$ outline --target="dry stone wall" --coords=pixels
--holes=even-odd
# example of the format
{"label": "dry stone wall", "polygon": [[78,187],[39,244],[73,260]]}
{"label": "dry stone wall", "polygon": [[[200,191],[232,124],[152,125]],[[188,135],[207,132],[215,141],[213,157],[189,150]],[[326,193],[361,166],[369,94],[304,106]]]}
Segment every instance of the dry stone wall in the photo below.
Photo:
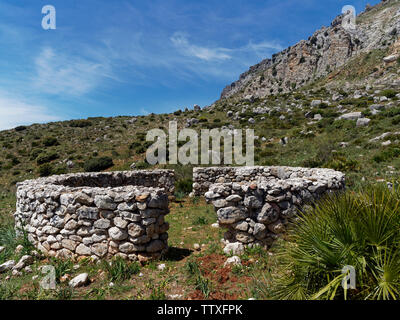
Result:
{"label": "dry stone wall", "polygon": [[174,181],[173,171],[163,170],[139,171],[104,173],[85,173],[64,175],[25,181],[17,185],[17,205],[15,214],[16,228],[19,232],[25,230],[29,240],[46,255],[62,258],[89,256],[95,258],[109,258],[117,255],[132,260],[138,260],[142,261],[159,258],[168,248],[168,232],[169,226],[164,218],[169,212],[168,206],[169,202],[168,197],[173,191]]}
{"label": "dry stone wall", "polygon": [[255,166],[251,167],[201,167],[193,169],[193,196],[201,196],[209,190],[210,186],[216,183],[241,182],[257,182],[274,179],[279,179],[281,180],[297,178],[306,178],[319,179],[334,171],[328,169],[312,168],[314,169],[295,167],[272,166],[268,167],[260,166]]}
{"label": "dry stone wall", "polygon": [[[198,185],[204,186],[206,175],[208,179],[207,185],[210,181],[220,181],[210,185],[205,195],[207,202],[212,203],[217,213],[219,225],[228,229],[224,236],[227,243],[234,243],[238,242],[249,246],[260,245],[267,248],[279,237],[285,233],[286,227],[289,222],[303,205],[319,198],[324,194],[341,190],[345,188],[345,177],[343,173],[328,169],[318,169],[275,167],[257,167],[247,168],[208,168],[196,169]],[[205,190],[202,186],[199,190]]]}

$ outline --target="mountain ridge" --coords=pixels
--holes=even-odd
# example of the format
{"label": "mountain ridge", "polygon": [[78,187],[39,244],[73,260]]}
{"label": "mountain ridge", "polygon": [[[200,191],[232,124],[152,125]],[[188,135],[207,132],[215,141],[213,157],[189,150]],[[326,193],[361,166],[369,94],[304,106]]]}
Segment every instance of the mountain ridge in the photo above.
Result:
{"label": "mountain ridge", "polygon": [[347,17],[345,13],[335,18],[329,27],[322,27],[306,40],[302,40],[278,53],[274,54],[271,59],[265,59],[253,66],[247,71],[240,75],[239,79],[224,88],[221,94],[221,100],[233,97],[246,98],[264,98],[271,95],[288,92],[300,88],[314,80],[325,76],[343,66],[353,57],[373,49],[385,48],[394,42],[400,31],[400,2],[396,0],[387,0],[368,8],[357,16],[356,30],[346,29],[342,26],[342,21]]}

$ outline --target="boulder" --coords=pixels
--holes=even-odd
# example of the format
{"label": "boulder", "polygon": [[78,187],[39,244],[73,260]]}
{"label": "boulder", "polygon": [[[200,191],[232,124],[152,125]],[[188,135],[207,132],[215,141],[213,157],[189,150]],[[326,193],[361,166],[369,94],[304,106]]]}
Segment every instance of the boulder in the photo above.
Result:
{"label": "boulder", "polygon": [[365,118],[359,118],[357,121],[356,126],[359,127],[368,126],[369,122],[370,124],[371,119]]}
{"label": "boulder", "polygon": [[6,272],[12,269],[15,265],[15,261],[14,260],[10,260],[0,265],[0,273]]}
{"label": "boulder", "polygon": [[344,114],[337,119],[339,120],[359,120],[357,119],[362,118],[362,113],[360,112],[354,112],[350,113]]}
{"label": "boulder", "polygon": [[84,286],[88,284],[89,282],[89,277],[87,273],[82,273],[74,278],[69,282],[69,286],[73,288],[76,288]]}

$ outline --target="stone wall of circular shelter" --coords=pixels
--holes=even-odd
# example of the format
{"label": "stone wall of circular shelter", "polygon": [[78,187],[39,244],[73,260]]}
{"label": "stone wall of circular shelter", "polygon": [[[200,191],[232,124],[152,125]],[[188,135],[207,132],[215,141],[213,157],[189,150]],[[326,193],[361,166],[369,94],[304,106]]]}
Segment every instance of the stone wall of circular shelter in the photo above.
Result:
{"label": "stone wall of circular shelter", "polygon": [[[250,246],[257,244],[267,248],[279,237],[284,233],[291,218],[295,217],[303,205],[309,203],[325,194],[345,189],[345,177],[343,173],[328,169],[315,169],[280,167],[245,167],[241,168],[206,168],[196,169],[197,176],[195,183],[202,181],[221,181],[210,185],[205,195],[207,202],[212,203],[217,213],[219,225],[228,229],[224,236],[227,243],[233,243],[238,242]],[[201,187],[196,190],[205,190]],[[207,180],[206,176],[210,176]]]}
{"label": "stone wall of circular shelter", "polygon": [[84,173],[55,176],[25,181],[17,185],[17,202],[15,215],[16,227],[17,232],[25,230],[29,240],[46,255],[62,258],[77,257],[109,258],[118,255],[128,259],[144,261],[158,258],[168,249],[168,232],[169,226],[164,218],[169,212],[168,206],[169,202],[168,196],[174,193],[174,172],[169,170],[156,170],[152,171],[135,171],[104,173]]}

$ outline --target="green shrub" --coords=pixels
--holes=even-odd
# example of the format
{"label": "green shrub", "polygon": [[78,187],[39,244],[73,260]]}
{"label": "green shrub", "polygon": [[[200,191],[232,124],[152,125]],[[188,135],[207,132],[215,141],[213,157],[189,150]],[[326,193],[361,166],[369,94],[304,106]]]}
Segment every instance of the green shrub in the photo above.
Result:
{"label": "green shrub", "polygon": [[35,160],[42,152],[42,150],[38,149],[33,149],[30,154],[30,158],[31,160]]}
{"label": "green shrub", "polygon": [[396,95],[397,93],[398,92],[392,89],[387,89],[382,91],[381,91],[380,95],[382,96],[386,96],[388,98],[394,98]]}
{"label": "green shrub", "polygon": [[[279,267],[279,272],[270,281],[271,287],[268,291],[269,298],[302,300],[307,299],[394,299],[400,298],[400,235],[399,231],[400,217],[400,196],[399,189],[390,190],[384,185],[380,185],[361,190],[357,193],[349,192],[339,195],[331,195],[318,202],[315,207],[309,207],[294,224],[288,235],[288,241],[282,241],[278,246],[277,252]],[[344,290],[341,286],[342,281],[346,275],[342,270],[344,266],[351,266],[355,268],[356,274],[356,290]]]}
{"label": "green shrub", "polygon": [[46,137],[43,141],[43,145],[47,147],[49,147],[59,145],[59,143],[57,139],[58,138],[52,137]]}
{"label": "green shrub", "polygon": [[146,169],[150,167],[150,164],[145,161],[138,161],[140,162],[136,163],[136,169],[141,170]]}
{"label": "green shrub", "polygon": [[40,165],[47,163],[48,163],[59,158],[58,154],[54,152],[49,154],[45,153],[39,155],[36,160],[37,164]]}
{"label": "green shrub", "polygon": [[60,175],[68,173],[68,170],[66,166],[64,164],[63,166],[59,166],[54,169],[53,170],[52,174],[56,175]]}
{"label": "green shrub", "polygon": [[178,180],[175,184],[175,192],[177,193],[181,192],[187,195],[188,193],[189,195],[192,191],[193,180],[191,179],[180,179],[182,180]]}
{"label": "green shrub", "polygon": [[386,150],[380,152],[373,157],[373,160],[378,163],[385,162],[393,159],[400,156],[400,148],[395,148],[391,147]]}
{"label": "green shrub", "polygon": [[392,123],[393,125],[397,125],[400,124],[400,115],[397,116],[392,119]]}
{"label": "green shrub", "polygon": [[28,128],[25,126],[19,126],[15,128],[15,131],[20,132],[25,130]]}
{"label": "green shrub", "polygon": [[390,109],[383,112],[382,114],[388,117],[394,117],[398,115],[400,115],[400,108],[398,107],[394,107],[396,108],[390,108]]}
{"label": "green shrub", "polygon": [[132,150],[137,148],[141,146],[141,143],[137,141],[136,141],[132,143],[129,148]]}
{"label": "green shrub", "polygon": [[39,177],[45,177],[49,176],[53,174],[53,166],[51,164],[47,163],[42,165],[38,168]]}
{"label": "green shrub", "polygon": [[87,172],[96,172],[105,170],[113,166],[114,166],[114,164],[112,158],[108,157],[101,157],[99,158],[94,158],[87,160],[84,164],[84,170]]}
{"label": "green shrub", "polygon": [[69,125],[71,126],[69,127],[77,127],[82,128],[92,126],[92,122],[88,120],[72,120]]}
{"label": "green shrub", "polygon": [[342,156],[338,155],[340,156],[333,157],[335,158],[328,162],[327,167],[339,171],[346,171],[344,172],[351,171],[358,171],[359,169],[359,165],[357,161],[355,160],[345,158],[347,157]]}
{"label": "green shrub", "polygon": [[196,217],[193,221],[193,225],[207,225],[208,223],[208,221],[206,217],[200,216],[198,217]]}

